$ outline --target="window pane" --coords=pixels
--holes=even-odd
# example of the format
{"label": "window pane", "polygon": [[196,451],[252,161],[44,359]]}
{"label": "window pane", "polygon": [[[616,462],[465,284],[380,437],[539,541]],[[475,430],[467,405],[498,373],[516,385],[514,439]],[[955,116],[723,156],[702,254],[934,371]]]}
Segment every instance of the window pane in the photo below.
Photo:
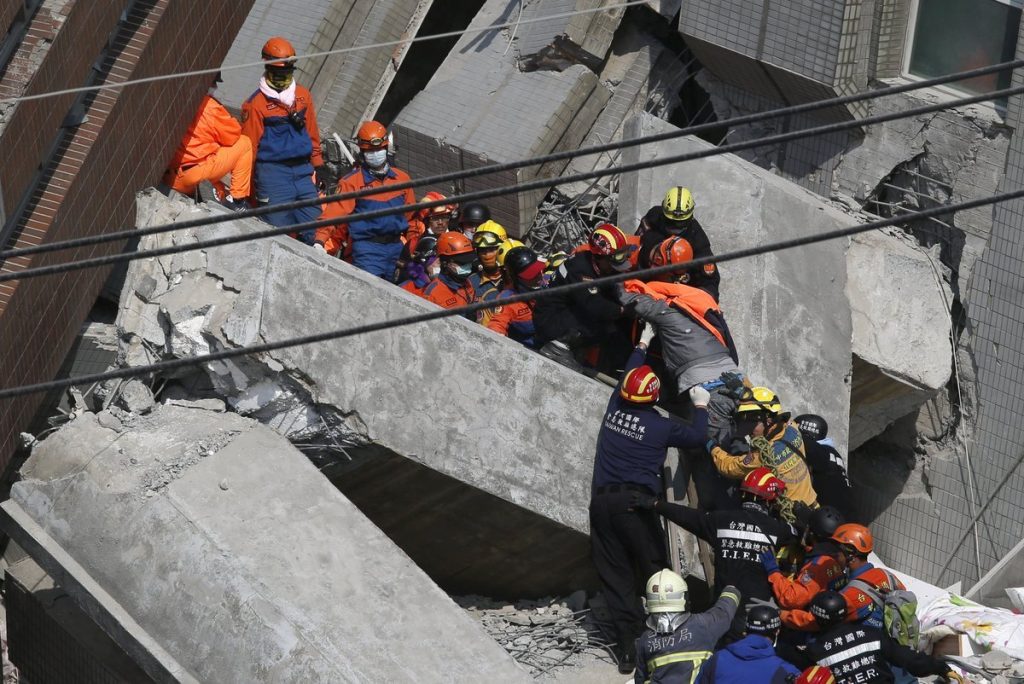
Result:
{"label": "window pane", "polygon": [[[910,73],[919,77],[930,78],[1011,60],[1014,56],[1021,13],[1021,9],[993,0],[918,0],[918,12],[909,69]],[[979,93],[1010,87],[1011,71],[1006,72],[948,84],[959,89]]]}

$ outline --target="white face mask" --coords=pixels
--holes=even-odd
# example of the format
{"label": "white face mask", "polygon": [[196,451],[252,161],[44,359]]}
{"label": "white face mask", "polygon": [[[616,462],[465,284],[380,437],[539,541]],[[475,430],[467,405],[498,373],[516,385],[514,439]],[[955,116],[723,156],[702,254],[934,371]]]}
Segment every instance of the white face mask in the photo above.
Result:
{"label": "white face mask", "polygon": [[456,266],[455,273],[456,277],[462,278],[466,278],[470,276],[473,272],[473,264],[462,264]]}
{"label": "white face mask", "polygon": [[387,164],[387,150],[384,149],[368,151],[363,153],[364,159],[369,167],[373,169],[379,169],[383,167]]}

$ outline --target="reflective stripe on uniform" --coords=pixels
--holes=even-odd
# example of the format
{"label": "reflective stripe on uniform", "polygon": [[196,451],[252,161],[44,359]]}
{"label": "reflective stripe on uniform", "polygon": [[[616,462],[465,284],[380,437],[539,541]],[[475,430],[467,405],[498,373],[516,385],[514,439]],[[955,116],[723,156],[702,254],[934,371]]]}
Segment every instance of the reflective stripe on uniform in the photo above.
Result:
{"label": "reflective stripe on uniform", "polygon": [[[655,670],[666,665],[682,662],[691,662],[693,666],[689,684],[693,684],[699,672],[699,666],[706,660],[712,656],[712,651],[693,651],[691,652],[683,652],[671,653],[655,657],[647,661],[647,668],[652,677]],[[644,683],[649,684],[650,678]],[[728,594],[730,597],[734,594]]]}
{"label": "reflective stripe on uniform", "polygon": [[720,598],[727,597],[733,600],[733,601],[737,606],[739,605],[740,597],[739,595],[732,592],[723,592],[720,596]]}
{"label": "reflective stripe on uniform", "polygon": [[717,531],[717,538],[728,538],[745,540],[759,542],[765,544],[775,545],[776,537],[759,532],[754,532],[743,530],[736,530],[720,528]]}
{"label": "reflective stripe on uniform", "polygon": [[876,652],[880,650],[880,641],[867,642],[859,645],[831,655],[819,661],[819,665],[829,666],[862,654],[872,652]]}

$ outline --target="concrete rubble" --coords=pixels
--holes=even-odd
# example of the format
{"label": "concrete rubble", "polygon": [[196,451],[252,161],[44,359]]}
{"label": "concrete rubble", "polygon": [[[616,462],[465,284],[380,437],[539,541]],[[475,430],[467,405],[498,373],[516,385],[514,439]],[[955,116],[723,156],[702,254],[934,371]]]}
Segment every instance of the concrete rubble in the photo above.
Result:
{"label": "concrete rubble", "polygon": [[[508,31],[494,32],[473,31],[462,36],[428,84],[404,109],[394,122],[394,130],[402,145],[401,164],[414,177],[422,177],[499,162],[511,161],[578,147],[612,94],[591,69],[579,63],[558,64],[560,70],[536,70],[525,73],[512,47],[523,43]],[[518,236],[530,226],[547,189],[488,199],[493,218],[505,226],[511,235]],[[469,191],[523,183],[538,177],[556,177],[565,169],[566,161],[463,180],[457,189]],[[470,24],[471,29],[508,21],[519,5],[512,0],[488,0]],[[602,34],[600,45],[586,48],[603,56],[611,42],[613,26]],[[539,44],[547,44],[543,34],[534,32]],[[438,187],[442,193],[451,194],[453,187]],[[540,9],[543,14],[551,14],[551,9]]]}
{"label": "concrete rubble", "polygon": [[38,444],[4,508],[6,528],[61,584],[148,673],[160,680],[236,682],[383,681],[527,681],[527,675],[441,590],[280,436],[257,422],[237,415],[177,406],[160,406],[118,428],[104,427],[96,414],[86,413]]}

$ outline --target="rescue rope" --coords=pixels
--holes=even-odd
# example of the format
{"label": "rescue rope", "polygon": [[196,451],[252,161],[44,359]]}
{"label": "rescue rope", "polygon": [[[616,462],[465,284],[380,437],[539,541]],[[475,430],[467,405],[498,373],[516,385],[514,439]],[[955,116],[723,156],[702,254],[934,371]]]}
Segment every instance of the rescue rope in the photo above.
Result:
{"label": "rescue rope", "polygon": [[[751,437],[750,444],[752,449],[756,449],[759,455],[761,463],[770,470],[774,476],[782,480],[779,470],[782,460],[775,452],[772,442],[763,436]],[[794,511],[794,502],[790,499],[785,489],[774,501],[781,519],[789,523],[796,523],[796,518]]]}

